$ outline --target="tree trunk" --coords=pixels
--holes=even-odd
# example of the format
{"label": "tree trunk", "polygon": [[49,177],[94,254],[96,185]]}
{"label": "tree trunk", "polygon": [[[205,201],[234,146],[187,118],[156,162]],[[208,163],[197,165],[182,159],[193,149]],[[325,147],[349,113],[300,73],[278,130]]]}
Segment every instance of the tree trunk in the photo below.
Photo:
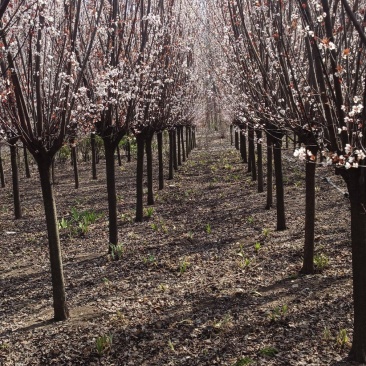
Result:
{"label": "tree trunk", "polygon": [[[250,170],[252,177],[252,181],[256,181],[257,179],[256,163],[255,158],[255,151],[254,134],[254,130],[253,128],[249,128],[248,134],[249,142],[249,152]],[[248,170],[249,173],[249,168]],[[248,166],[249,167],[249,163]]]}
{"label": "tree trunk", "polygon": [[188,158],[190,151],[190,144],[189,131],[189,127],[187,126],[185,127],[186,141],[186,157]]}
{"label": "tree trunk", "polygon": [[163,134],[162,132],[158,132],[157,135],[158,152],[158,156],[159,176],[159,190],[162,190],[164,187],[164,174],[163,155]]}
{"label": "tree trunk", "polygon": [[350,351],[350,358],[361,363],[366,363],[366,272],[365,268],[366,258],[366,213],[365,209],[366,205],[366,176],[364,168],[352,168],[341,173],[347,184],[350,199],[351,211],[351,230],[352,252],[353,286],[354,314],[354,330],[352,347]]}
{"label": "tree trunk", "polygon": [[239,150],[239,135],[237,130],[235,128],[234,137],[234,145],[237,150]]}
{"label": "tree trunk", "polygon": [[267,186],[267,200],[265,209],[269,209],[272,207],[273,203],[273,142],[271,137],[267,134]]}
{"label": "tree trunk", "polygon": [[[109,244],[117,245],[118,243],[117,215],[117,201],[115,179],[115,156],[114,158],[115,150],[115,145],[108,141],[109,136],[105,139],[103,139],[104,143],[106,164],[106,177],[108,200],[109,229]],[[108,251],[111,251],[110,245]]]}
{"label": "tree trunk", "polygon": [[141,133],[136,136],[137,148],[137,163],[136,186],[136,213],[135,222],[143,222],[143,176],[144,154],[144,137]]}
{"label": "tree trunk", "polygon": [[29,165],[27,149],[25,145],[23,145],[24,162],[25,168],[26,178],[30,178],[31,177]]}
{"label": "tree trunk", "polygon": [[145,145],[146,150],[147,170],[147,183],[148,189],[147,204],[150,205],[154,205],[153,184],[153,176],[152,155],[152,142],[153,134],[149,134],[151,135],[146,136]]}
{"label": "tree trunk", "polygon": [[230,144],[233,145],[233,127],[234,126],[230,125]]}
{"label": "tree trunk", "polygon": [[72,146],[71,154],[72,156],[72,162],[74,174],[75,185],[75,189],[78,189],[79,187],[79,176],[78,169],[77,154],[77,150],[76,146]]}
{"label": "tree trunk", "polygon": [[181,135],[182,152],[182,161],[185,162],[186,162],[186,153],[184,139],[184,130],[183,126],[180,126],[179,130]]}
{"label": "tree trunk", "polygon": [[242,148],[243,150],[243,161],[244,163],[248,163],[247,149],[246,138],[245,132],[242,130],[241,132],[242,138],[241,142],[243,146]]}
{"label": "tree trunk", "polygon": [[173,140],[173,162],[174,170],[176,171],[178,170],[178,166],[177,149],[177,135],[176,130],[175,128],[172,132]]}
{"label": "tree trunk", "polygon": [[53,157],[51,165],[51,181],[54,186],[56,184],[55,175],[55,158]]}
{"label": "tree trunk", "polygon": [[178,126],[176,130],[177,142],[177,162],[178,166],[180,166],[182,165],[181,152],[181,141],[180,126]]}
{"label": "tree trunk", "polygon": [[168,179],[171,180],[174,178],[174,166],[173,159],[174,161],[173,144],[173,131],[171,130],[169,130],[169,175]]}
{"label": "tree trunk", "polygon": [[122,166],[122,162],[120,150],[119,144],[118,144],[116,149],[117,151],[118,166],[122,167],[120,166]]}
{"label": "tree trunk", "polygon": [[11,160],[12,176],[13,199],[14,207],[14,211],[15,219],[19,219],[23,216],[22,215],[20,200],[19,178],[18,173],[17,152],[17,148],[16,144],[9,141],[10,145],[10,156]]}
{"label": "tree trunk", "polygon": [[264,191],[263,171],[263,162],[262,143],[262,132],[261,130],[257,130],[256,133],[258,141],[257,146],[257,153],[258,159],[257,163],[258,167],[258,192],[260,193]]}
{"label": "tree trunk", "polygon": [[276,184],[276,190],[277,212],[277,230],[285,230],[286,227],[284,200],[283,174],[282,171],[282,159],[281,155],[282,139],[277,138],[275,142],[273,147],[274,153],[275,180]]}
{"label": "tree trunk", "polygon": [[131,144],[129,138],[127,140],[126,146],[127,158],[127,162],[131,162]]}
{"label": "tree trunk", "polygon": [[51,183],[51,171],[52,159],[48,157],[38,157],[37,161],[40,178],[43,199],[47,228],[48,238],[50,258],[53,295],[54,321],[60,321],[68,319],[69,314],[67,306],[63,270],[60,241],[59,237],[58,224],[53,187]]}
{"label": "tree trunk", "polygon": [[0,175],[1,187],[4,188],[5,188],[5,179],[3,167],[3,163],[1,153],[1,145],[0,147]]}
{"label": "tree trunk", "polygon": [[302,268],[300,272],[306,274],[310,274],[314,273],[314,244],[315,222],[315,182],[316,162],[309,161],[311,160],[307,156],[306,169],[306,176],[305,180],[306,188],[305,218],[305,234],[304,251],[303,264]]}
{"label": "tree trunk", "polygon": [[95,133],[91,133],[91,146],[92,164],[92,179],[95,180],[97,179],[96,159],[96,137]]}

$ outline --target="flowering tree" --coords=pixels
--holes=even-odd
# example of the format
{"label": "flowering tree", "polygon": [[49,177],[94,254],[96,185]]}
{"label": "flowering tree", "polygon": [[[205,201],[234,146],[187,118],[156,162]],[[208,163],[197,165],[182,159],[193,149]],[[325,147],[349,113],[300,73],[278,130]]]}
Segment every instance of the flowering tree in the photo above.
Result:
{"label": "flowering tree", "polygon": [[[247,117],[256,118],[265,121],[263,127],[279,141],[283,137],[276,133],[290,129],[296,133],[304,146],[295,152],[296,156],[306,161],[306,203],[305,221],[306,232],[303,270],[310,273],[313,267],[314,205],[315,192],[314,181],[317,151],[321,151],[323,163],[335,167],[347,183],[350,197],[354,295],[355,308],[353,345],[350,354],[357,361],[366,362],[366,273],[364,266],[366,259],[366,239],[364,207],[365,203],[365,184],[363,164],[365,159],[364,140],[365,112],[363,106],[365,102],[365,85],[361,82],[365,77],[365,69],[360,66],[365,45],[365,37],[362,25],[365,20],[363,4],[355,3],[352,9],[346,0],[334,3],[331,9],[327,0],[311,2],[304,0],[293,3],[260,3],[250,4],[237,0],[229,4],[223,14],[229,14],[232,27],[233,45],[238,47],[239,63],[244,64],[243,100],[247,102],[244,111]],[[248,80],[249,72],[255,75],[254,80]],[[250,56],[245,59],[241,56],[245,53]]]}
{"label": "flowering tree", "polygon": [[[14,135],[19,137],[33,156],[38,166],[47,226],[52,278],[54,314],[54,320],[63,320],[68,317],[56,208],[50,173],[51,164],[56,153],[61,147],[70,132],[78,122],[82,112],[78,105],[78,100],[83,97],[83,92],[80,88],[95,36],[103,1],[94,1],[84,2],[80,0],[67,3],[58,0],[33,2],[24,0],[12,2],[12,8],[3,15],[3,22],[11,21],[11,26],[1,31],[2,39],[2,58],[6,68],[6,77],[2,80],[1,91],[1,118],[7,130],[13,131]],[[91,30],[81,41],[79,37],[81,28],[92,25]],[[87,20],[91,11],[95,15]],[[12,9],[17,9],[17,13],[13,14]]]}

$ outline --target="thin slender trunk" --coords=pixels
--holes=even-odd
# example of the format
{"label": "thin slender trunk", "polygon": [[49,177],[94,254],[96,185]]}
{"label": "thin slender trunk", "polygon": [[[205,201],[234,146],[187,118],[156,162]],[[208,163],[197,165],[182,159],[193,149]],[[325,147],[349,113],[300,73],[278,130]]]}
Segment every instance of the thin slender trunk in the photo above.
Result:
{"label": "thin slender trunk", "polygon": [[315,224],[315,181],[316,163],[311,161],[308,157],[306,164],[306,176],[305,180],[306,188],[305,216],[305,235],[304,250],[303,265],[300,273],[309,274],[314,273],[314,246]]}
{"label": "thin slender trunk", "polygon": [[172,133],[173,139],[173,162],[174,170],[176,171],[178,170],[178,166],[177,149],[177,138],[176,129],[174,129]]}
{"label": "thin slender trunk", "polygon": [[120,166],[122,166],[122,162],[120,148],[119,144],[118,144],[116,149],[117,151],[118,166],[122,167]]}
{"label": "thin slender trunk", "polygon": [[233,145],[233,125],[230,125],[230,144]]}
{"label": "thin slender trunk", "polygon": [[[255,151],[254,134],[254,130],[253,128],[249,128],[248,134],[249,138],[249,155],[250,167],[251,167],[250,171],[252,174],[252,181],[256,181],[257,179],[256,163],[255,156]],[[248,171],[249,173],[249,169],[248,168]],[[248,166],[249,167],[249,163]]]}
{"label": "thin slender trunk", "polygon": [[49,248],[51,269],[53,297],[54,320],[59,321],[66,320],[69,316],[66,300],[66,296],[63,271],[61,249],[59,236],[57,215],[53,187],[51,183],[51,174],[50,170],[52,163],[52,159],[48,157],[38,157],[37,161],[40,178],[47,227]]}
{"label": "thin slender trunk", "polygon": [[176,131],[177,141],[177,162],[178,166],[180,166],[182,165],[181,152],[181,141],[180,126],[178,126]]}
{"label": "thin slender trunk", "polygon": [[135,222],[143,222],[143,174],[144,152],[144,137],[141,133],[136,136],[137,148],[137,163],[136,186],[136,213]]}
{"label": "thin slender trunk", "polygon": [[258,172],[258,192],[260,193],[264,191],[263,169],[263,162],[262,143],[262,132],[263,131],[260,130],[256,131],[258,141],[257,146],[257,154],[258,160],[257,158]]}
{"label": "thin slender trunk", "polygon": [[245,137],[242,132],[241,130],[239,134],[240,140],[240,153],[243,163],[244,161],[244,155],[246,155],[246,151],[244,151],[245,146],[244,143]]}
{"label": "thin slender trunk", "polygon": [[174,166],[173,159],[174,161],[173,144],[173,131],[171,130],[169,130],[169,175],[168,179],[171,180],[174,178]]}
{"label": "thin slender trunk", "polygon": [[158,152],[158,156],[159,176],[159,190],[162,190],[164,187],[164,175],[163,156],[163,134],[162,132],[158,132],[157,135]]}
{"label": "thin slender trunk", "polygon": [[186,157],[188,158],[190,151],[189,131],[189,127],[187,126],[185,126],[186,143]]}
{"label": "thin slender trunk", "polygon": [[267,134],[267,200],[265,209],[269,209],[272,207],[273,203],[273,142],[271,137]]}
{"label": "thin slender trunk", "polygon": [[29,165],[27,149],[25,145],[23,145],[24,162],[26,175],[26,178],[30,178],[31,177]]}
{"label": "thin slender trunk", "polygon": [[97,179],[96,159],[96,137],[95,133],[91,133],[91,146],[92,164],[92,179],[95,180]]}
{"label": "thin slender trunk", "polygon": [[[108,204],[109,226],[109,244],[117,245],[118,243],[117,215],[117,200],[115,178],[115,156],[114,158],[115,150],[115,145],[107,140],[108,138],[103,139],[104,143],[106,164],[106,180],[107,186]],[[108,251],[111,251],[110,245]]]}
{"label": "thin slender trunk", "polygon": [[235,128],[234,137],[234,145],[237,150],[239,150],[239,135],[237,130]]}
{"label": "thin slender trunk", "polygon": [[145,143],[146,152],[147,168],[147,183],[148,189],[147,204],[150,205],[154,205],[153,184],[153,176],[152,155],[152,142],[153,134],[146,136]]}
{"label": "thin slender trunk", "polygon": [[131,162],[131,144],[129,139],[127,139],[126,147],[127,157],[127,162]]}
{"label": "thin slender trunk", "polygon": [[366,257],[366,217],[365,213],[366,201],[366,175],[364,169],[360,168],[352,168],[341,173],[347,184],[350,199],[351,211],[351,230],[352,252],[353,286],[354,316],[354,324],[353,341],[350,353],[350,358],[361,363],[366,363],[366,273],[365,269]]}
{"label": "thin slender trunk", "polygon": [[282,141],[278,138],[275,142],[273,147],[274,153],[274,162],[275,172],[276,190],[277,212],[277,230],[285,230],[286,228],[284,197],[283,176],[282,169],[282,154],[281,149],[282,145]]}
{"label": "thin slender trunk", "polygon": [[76,146],[72,146],[71,154],[72,156],[72,162],[74,174],[75,188],[76,189],[80,188],[79,187],[79,176],[78,169],[77,154],[77,150]]}
{"label": "thin slender trunk", "polygon": [[182,152],[182,161],[185,162],[186,162],[186,153],[184,139],[184,127],[182,126],[179,127],[179,132],[181,135]]}
{"label": "thin slender trunk", "polygon": [[4,188],[5,188],[5,179],[3,167],[3,162],[1,154],[1,145],[0,147],[0,175],[1,187]]}
{"label": "thin slender trunk", "polygon": [[16,143],[11,143],[10,146],[10,156],[11,160],[12,176],[13,199],[14,207],[14,211],[15,219],[19,219],[23,216],[22,215],[20,200],[19,178],[18,170],[17,155],[17,148],[15,144]]}

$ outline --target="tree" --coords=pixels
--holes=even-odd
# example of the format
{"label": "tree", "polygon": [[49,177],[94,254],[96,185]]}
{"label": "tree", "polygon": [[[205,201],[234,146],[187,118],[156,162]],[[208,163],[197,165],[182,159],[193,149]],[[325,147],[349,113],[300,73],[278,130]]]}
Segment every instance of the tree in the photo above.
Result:
{"label": "tree", "polygon": [[[54,320],[65,320],[69,314],[67,306],[56,208],[50,170],[54,156],[65,140],[72,126],[76,124],[82,111],[78,105],[78,100],[84,96],[81,83],[93,45],[103,1],[91,1],[85,4],[81,0],[68,3],[57,0],[46,2],[14,1],[12,9],[18,9],[15,15],[10,11],[4,13],[3,20],[12,19],[11,27],[2,30],[2,60],[6,60],[6,73],[3,81],[1,98],[2,120],[13,133],[20,138],[35,159],[39,172],[47,227],[52,279],[54,316]],[[89,16],[91,9],[95,15],[94,20],[89,19],[87,23],[92,31],[85,35],[81,42],[79,38],[81,28],[86,25],[85,21]],[[78,62],[77,54],[82,55]]]}

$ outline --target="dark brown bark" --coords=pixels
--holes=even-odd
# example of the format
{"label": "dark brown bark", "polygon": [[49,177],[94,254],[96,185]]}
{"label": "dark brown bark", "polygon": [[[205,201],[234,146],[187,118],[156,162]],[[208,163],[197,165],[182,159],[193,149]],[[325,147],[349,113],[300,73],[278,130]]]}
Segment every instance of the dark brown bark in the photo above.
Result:
{"label": "dark brown bark", "polygon": [[243,152],[242,158],[244,163],[248,163],[247,146],[246,140],[246,136],[244,130],[241,130],[241,140],[240,144],[242,144],[242,154]]}
{"label": "dark brown bark", "polygon": [[233,125],[230,125],[230,144],[233,145]]}
{"label": "dark brown bark", "polygon": [[256,131],[257,138],[259,142],[257,144],[257,158],[258,178],[258,192],[260,193],[264,191],[264,187],[263,170],[263,161],[262,142],[261,143],[262,136],[262,132],[263,131],[260,130]]}
{"label": "dark brown bark", "polygon": [[237,130],[235,128],[234,137],[234,145],[237,150],[239,150],[239,135]]}
{"label": "dark brown bark", "polygon": [[178,166],[180,166],[182,165],[181,152],[181,141],[180,126],[176,128],[177,144],[177,162]]}
{"label": "dark brown bark", "polygon": [[59,236],[57,215],[53,187],[51,183],[51,174],[50,170],[52,162],[52,159],[47,156],[43,157],[38,157],[37,162],[39,172],[44,206],[46,219],[48,238],[50,258],[52,282],[53,297],[54,319],[56,321],[66,320],[68,318],[69,314],[67,306],[63,270],[60,241]]}
{"label": "dark brown bark", "polygon": [[251,170],[250,171],[252,176],[252,180],[255,181],[257,180],[257,173],[256,166],[255,153],[254,130],[253,128],[249,128],[248,132],[249,146],[249,158]]}
{"label": "dark brown bark", "polygon": [[3,167],[3,163],[1,153],[1,145],[0,147],[0,177],[1,187],[4,188],[5,186],[5,179]]}
{"label": "dark brown bark", "polygon": [[182,152],[182,162],[186,162],[186,152],[184,138],[184,127],[182,126],[181,125],[179,129],[181,136]]}
{"label": "dark brown bark", "polygon": [[72,146],[71,151],[72,162],[73,168],[75,185],[75,189],[78,189],[79,187],[79,178],[78,167],[77,152],[77,148],[76,146]]}
{"label": "dark brown bark", "polygon": [[10,157],[11,159],[12,177],[13,201],[14,205],[14,213],[15,219],[19,219],[22,217],[22,213],[20,199],[19,177],[18,171],[17,152],[17,148],[16,144],[9,141],[10,145]]}
{"label": "dark brown bark", "polygon": [[92,164],[92,179],[95,180],[97,179],[96,159],[96,137],[95,133],[91,133],[91,146]]}
{"label": "dark brown bark", "polygon": [[127,161],[127,162],[131,162],[131,144],[129,139],[127,139],[126,145]]}
{"label": "dark brown bark", "polygon": [[163,155],[163,133],[162,131],[157,133],[158,154],[159,183],[159,190],[162,190],[164,187],[164,174]]}
{"label": "dark brown bark", "polygon": [[186,143],[186,157],[188,158],[190,151],[190,140],[189,127],[187,126],[185,127]]}
{"label": "dark brown bark", "polygon": [[354,314],[354,329],[352,347],[350,351],[350,358],[355,361],[362,363],[366,363],[366,272],[365,270],[366,256],[366,177],[365,170],[361,168],[358,169],[353,168],[340,172],[347,184],[349,194],[351,209],[351,230],[352,252],[353,286]]}
{"label": "dark brown bark", "polygon": [[315,161],[311,161],[308,156],[306,164],[306,176],[305,180],[306,188],[305,216],[305,237],[304,248],[303,265],[300,273],[309,274],[314,273],[314,246],[315,224],[315,179],[316,165]]}
{"label": "dark brown bark", "polygon": [[148,189],[147,202],[148,205],[154,205],[153,184],[153,171],[152,160],[153,162],[152,153],[152,142],[153,134],[151,134],[146,136],[145,141],[146,154],[147,166],[147,185]]}
{"label": "dark brown bark", "polygon": [[[104,143],[106,164],[106,177],[107,189],[108,201],[109,235],[109,244],[117,245],[118,243],[117,213],[117,200],[115,180],[115,145],[112,143],[110,143],[108,137],[105,139],[103,139]],[[109,253],[111,249],[109,245]]]}
{"label": "dark brown bark", "polygon": [[136,136],[137,148],[137,154],[136,189],[136,213],[135,222],[143,222],[143,176],[144,154],[144,146],[145,142],[144,137],[141,133]]}
{"label": "dark brown bark", "polygon": [[120,148],[118,143],[116,150],[117,152],[118,166],[122,167],[120,166],[122,166],[122,162]]}
{"label": "dark brown bark", "polygon": [[285,230],[286,228],[285,210],[284,199],[283,175],[282,168],[282,141],[278,136],[274,142],[273,149],[274,160],[275,174],[276,189],[277,213],[277,230]]}
{"label": "dark brown bark", "polygon": [[178,166],[177,149],[177,136],[176,129],[172,130],[172,135],[173,141],[172,139],[173,145],[173,162],[174,170],[176,171],[178,170]]}
{"label": "dark brown bark", "polygon": [[[169,174],[168,179],[171,180],[174,178],[174,166],[173,159],[174,161],[173,142],[173,131],[171,130],[169,130]],[[188,149],[187,150],[188,152]]]}
{"label": "dark brown bark", "polygon": [[270,137],[268,133],[267,136],[267,187],[267,196],[266,209],[270,209],[272,207],[273,203],[273,142],[271,136]]}

